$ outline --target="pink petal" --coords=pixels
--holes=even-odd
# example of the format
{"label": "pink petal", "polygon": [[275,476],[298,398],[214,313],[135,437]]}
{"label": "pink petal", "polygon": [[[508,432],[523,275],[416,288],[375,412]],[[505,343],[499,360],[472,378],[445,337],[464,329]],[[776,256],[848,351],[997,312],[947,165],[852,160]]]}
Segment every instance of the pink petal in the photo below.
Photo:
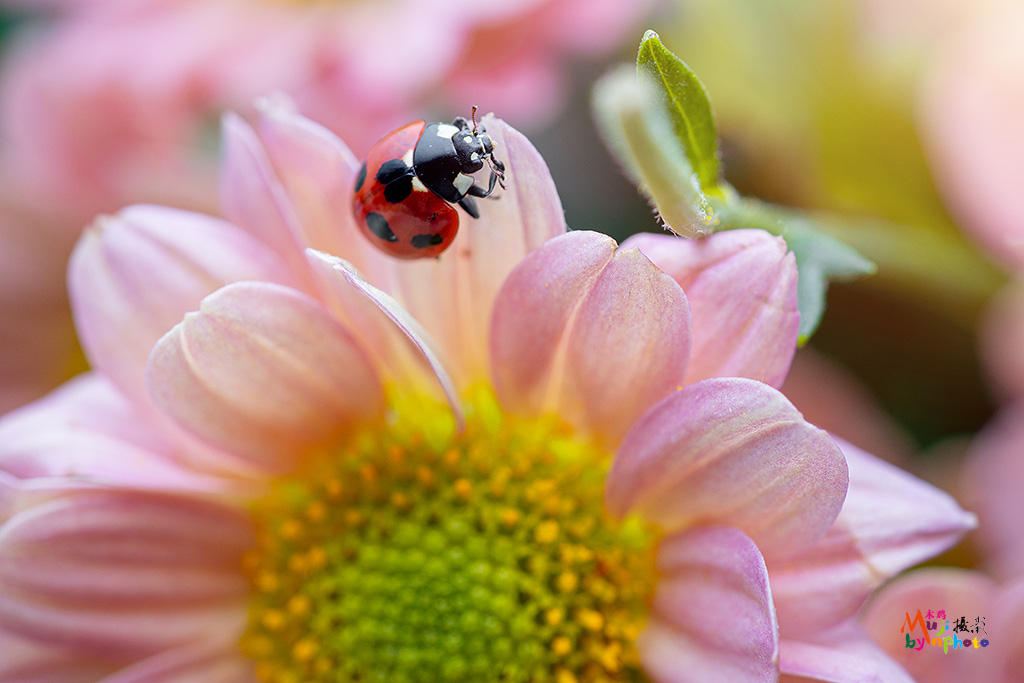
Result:
{"label": "pink petal", "polygon": [[497,190],[493,199],[480,200],[480,220],[462,217],[459,235],[449,249],[437,259],[412,262],[396,269],[394,288],[388,290],[411,315],[418,320],[437,343],[443,356],[457,363],[452,369],[460,386],[486,379],[488,329],[494,300],[505,278],[525,256],[550,238],[564,233],[566,228],[561,204],[543,159],[526,138],[499,119],[488,116],[483,121],[495,144],[495,156],[506,164],[508,191]]}
{"label": "pink petal", "polygon": [[1021,521],[1024,517],[1024,497],[1020,494],[1024,480],[1024,402],[1018,400],[1015,404],[1005,407],[972,443],[966,469],[969,503],[977,510],[980,521],[978,532],[978,539],[989,564],[998,576],[1008,578],[1024,575],[1024,540],[1021,533]]}
{"label": "pink petal", "polygon": [[[951,620],[965,615],[970,623],[978,616],[986,618],[988,632],[997,635],[992,628],[992,613],[999,591],[993,582],[979,573],[949,568],[931,568],[916,571],[899,578],[879,591],[861,617],[865,627],[886,652],[910,672],[916,680],[940,683],[958,683],[962,681],[1011,681],[1016,679],[993,676],[997,664],[994,660],[1005,656],[1010,633],[1018,631],[1019,620],[1024,614],[1018,614],[1017,624],[1001,638],[993,637],[993,643],[998,643],[999,653],[990,646],[987,650],[951,651],[944,656],[941,648],[926,644],[921,651],[905,647],[907,633],[914,641],[922,637],[922,628],[904,629],[907,616],[913,621],[919,608],[925,617],[927,611],[943,609]],[[929,631],[929,638],[939,637],[937,631]],[[946,621],[934,620],[942,630]],[[972,638],[972,634],[960,634],[960,638]]]}
{"label": "pink petal", "polygon": [[627,239],[622,248],[635,246],[682,285],[690,303],[693,317],[693,346],[686,381],[690,383],[715,376],[735,376],[755,379],[779,388],[786,376],[796,348],[799,330],[799,314],[797,308],[797,272],[794,258],[782,239],[760,230],[734,230],[714,234],[705,239],[691,240],[665,235],[639,234]]}
{"label": "pink petal", "polygon": [[566,382],[569,394],[567,407],[571,412],[576,402],[582,405],[587,424],[617,443],[645,411],[684,382],[691,341],[690,312],[686,297],[676,283],[656,268],[636,249],[619,252],[597,278],[592,289],[580,305],[566,348]]}
{"label": "pink petal", "polygon": [[591,290],[597,277],[613,258],[616,244],[612,238],[595,232],[575,231],[553,239],[527,256],[510,274],[496,299],[490,334],[491,370],[496,390],[503,403],[511,409],[535,414],[551,408],[552,382],[560,381],[560,372],[555,368],[566,331],[580,303]]}
{"label": "pink petal", "polygon": [[643,411],[682,383],[689,346],[689,308],[680,288],[636,250],[614,253],[614,241],[598,233],[579,231],[555,238],[526,258],[510,275],[497,300],[491,330],[492,371],[500,398],[511,409],[534,414],[555,410],[564,419],[601,434],[615,443]]}
{"label": "pink petal", "polygon": [[0,680],[13,683],[91,683],[101,680],[119,667],[115,662],[66,651],[37,642],[21,638],[0,630]]}
{"label": "pink petal", "polygon": [[122,210],[116,217],[100,217],[82,237],[71,258],[68,275],[71,299],[78,330],[90,362],[114,380],[118,387],[137,400],[145,396],[144,372],[149,353],[158,339],[180,321],[185,312],[196,309],[202,298],[228,282],[253,279],[291,283],[293,279],[275,254],[235,226],[210,216],[163,207],[139,205]]}
{"label": "pink petal", "polygon": [[611,513],[621,516],[634,511],[670,530],[698,524],[727,524],[744,530],[756,542],[766,558],[789,558],[803,551],[820,538],[838,514],[846,494],[848,475],[842,453],[826,433],[805,422],[783,395],[765,384],[742,378],[715,378],[689,385],[658,403],[628,432],[609,471],[606,498]]}
{"label": "pink petal", "polygon": [[791,563],[771,566],[771,574],[780,623],[788,637],[818,632],[855,614],[872,590],[893,575],[947,549],[974,525],[974,516],[964,512],[950,496],[913,476],[838,439],[849,466],[850,485],[845,504],[834,524],[815,546]]}
{"label": "pink petal", "polygon": [[204,300],[198,313],[190,314],[156,345],[149,368],[150,387],[157,404],[189,431],[215,445],[264,466],[291,468],[308,449],[334,438],[354,420],[373,418],[382,411],[382,386],[368,356],[342,324],[318,302],[293,289],[267,283],[238,283],[225,287]]}
{"label": "pink petal", "polygon": [[256,680],[252,662],[243,657],[237,650],[236,643],[208,642],[189,643],[191,644],[156,655],[104,679],[102,683],[195,683],[251,683]]}
{"label": "pink petal", "polygon": [[[780,656],[780,669],[785,675],[798,676],[801,681],[809,679],[834,683],[914,683],[914,679],[903,668],[887,655],[857,626],[847,625],[841,628],[820,636],[817,642],[805,642],[782,639],[779,644]],[[931,681],[935,679],[920,679]]]}
{"label": "pink petal", "polygon": [[650,624],[637,641],[647,675],[659,683],[696,683],[777,681],[778,672],[778,631],[764,562],[755,544],[739,530],[728,528],[702,528],[665,538],[658,552],[658,568],[661,573],[652,603]]}
{"label": "pink petal", "polygon": [[23,481],[37,479],[63,479],[65,486],[101,485],[198,491],[224,491],[230,484],[228,480],[200,475],[174,462],[174,446],[151,423],[147,414],[141,413],[101,375],[86,373],[70,381],[46,397],[0,418],[0,469]]}
{"label": "pink petal", "polygon": [[301,242],[318,250],[344,257],[362,272],[372,275],[371,281],[383,282],[394,262],[364,239],[355,224],[351,212],[351,199],[355,176],[360,163],[338,137],[320,125],[296,113],[284,103],[266,101],[262,107],[258,130],[259,138],[296,214],[297,226],[302,234]]}
{"label": "pink petal", "polygon": [[249,232],[257,239],[267,245],[284,260],[300,279],[305,272],[304,247],[299,219],[256,134],[248,124],[235,114],[227,114],[222,121],[223,145],[220,182],[221,210],[226,218]]}
{"label": "pink petal", "polygon": [[189,497],[119,491],[83,491],[39,505],[15,516],[0,528],[0,626],[24,636],[92,656],[131,657],[151,654],[195,638],[235,632],[242,624],[248,586],[239,569],[243,552],[254,543],[248,520],[237,511]]}
{"label": "pink petal", "polygon": [[429,383],[428,387],[416,387],[428,391],[440,388],[456,419],[457,427],[460,431],[464,425],[464,419],[456,389],[442,361],[438,356],[434,345],[420,324],[405,311],[392,297],[363,280],[348,263],[334,256],[308,249],[307,255],[314,272],[324,287],[329,289],[334,312],[346,321],[368,351],[375,356],[380,372],[394,375],[402,389],[408,389],[412,383]]}

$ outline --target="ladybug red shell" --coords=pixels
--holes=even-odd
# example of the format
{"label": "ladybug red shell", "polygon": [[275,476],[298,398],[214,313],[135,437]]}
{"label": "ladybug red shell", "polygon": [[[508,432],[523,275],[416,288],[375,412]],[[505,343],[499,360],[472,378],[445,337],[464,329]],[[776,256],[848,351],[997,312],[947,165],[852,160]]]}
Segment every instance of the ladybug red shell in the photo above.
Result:
{"label": "ladybug red shell", "polygon": [[[354,216],[359,227],[368,240],[391,256],[406,259],[437,257],[453,242],[459,227],[459,215],[452,204],[457,204],[473,218],[480,218],[474,197],[489,197],[498,183],[504,188],[504,165],[493,157],[494,144],[491,138],[477,129],[474,109],[474,123],[460,117],[450,124],[414,122],[387,135],[371,148],[355,182],[352,205]],[[472,175],[486,164],[491,171],[487,190],[476,184]]]}

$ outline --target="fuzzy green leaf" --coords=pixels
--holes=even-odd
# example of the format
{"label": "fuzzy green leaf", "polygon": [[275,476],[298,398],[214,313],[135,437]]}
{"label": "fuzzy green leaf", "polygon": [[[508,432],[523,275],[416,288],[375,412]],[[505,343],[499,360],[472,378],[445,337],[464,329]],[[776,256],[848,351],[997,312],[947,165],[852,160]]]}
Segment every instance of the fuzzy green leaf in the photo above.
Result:
{"label": "fuzzy green leaf", "polygon": [[684,149],[705,193],[714,192],[719,184],[720,168],[717,133],[709,100],[705,88],[687,65],[662,44],[657,33],[648,29],[639,48],[637,64],[638,74],[652,81],[662,98],[676,136]]}

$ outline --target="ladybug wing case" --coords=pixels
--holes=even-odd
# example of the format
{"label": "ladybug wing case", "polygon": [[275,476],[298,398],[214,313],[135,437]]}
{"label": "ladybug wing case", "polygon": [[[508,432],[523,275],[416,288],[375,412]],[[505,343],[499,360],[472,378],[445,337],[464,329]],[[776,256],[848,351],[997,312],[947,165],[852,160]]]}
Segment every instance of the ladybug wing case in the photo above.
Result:
{"label": "ladybug wing case", "polygon": [[352,202],[353,213],[359,228],[370,241],[387,253],[398,258],[412,259],[437,256],[450,245],[458,229],[459,218],[456,210],[443,199],[424,187],[415,176],[411,164],[413,151],[425,127],[424,121],[418,121],[395,131],[378,142],[368,153],[366,163],[357,178]]}

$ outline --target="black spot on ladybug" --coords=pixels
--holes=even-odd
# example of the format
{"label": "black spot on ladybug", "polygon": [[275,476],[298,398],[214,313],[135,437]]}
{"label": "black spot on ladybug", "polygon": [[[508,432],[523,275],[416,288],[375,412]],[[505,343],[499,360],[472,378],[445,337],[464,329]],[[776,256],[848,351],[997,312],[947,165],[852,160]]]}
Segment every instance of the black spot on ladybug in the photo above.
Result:
{"label": "black spot on ladybug", "polygon": [[368,228],[374,235],[388,242],[397,242],[398,239],[383,216],[375,212],[371,212],[366,215],[365,221]]}
{"label": "black spot on ladybug", "polygon": [[412,237],[411,244],[414,248],[422,249],[427,248],[441,244],[443,240],[441,234],[420,234]]}
{"label": "black spot on ladybug", "polygon": [[385,161],[375,175],[376,179],[384,188],[383,196],[388,203],[395,204],[403,202],[412,192],[412,181],[415,174],[410,167],[406,165],[404,161],[398,158]]}
{"label": "black spot on ladybug", "polygon": [[398,204],[403,202],[412,194],[413,188],[412,182],[414,177],[410,175],[400,177],[389,184],[385,185],[383,195],[386,201],[391,204]]}
{"label": "black spot on ladybug", "polygon": [[385,186],[406,175],[411,175],[411,169],[407,166],[403,160],[395,158],[387,161],[382,164],[376,175],[376,180]]}
{"label": "black spot on ladybug", "polygon": [[361,190],[366,178],[367,174],[367,166],[365,162],[364,162],[361,167],[359,172],[356,178],[355,189],[356,193]]}

